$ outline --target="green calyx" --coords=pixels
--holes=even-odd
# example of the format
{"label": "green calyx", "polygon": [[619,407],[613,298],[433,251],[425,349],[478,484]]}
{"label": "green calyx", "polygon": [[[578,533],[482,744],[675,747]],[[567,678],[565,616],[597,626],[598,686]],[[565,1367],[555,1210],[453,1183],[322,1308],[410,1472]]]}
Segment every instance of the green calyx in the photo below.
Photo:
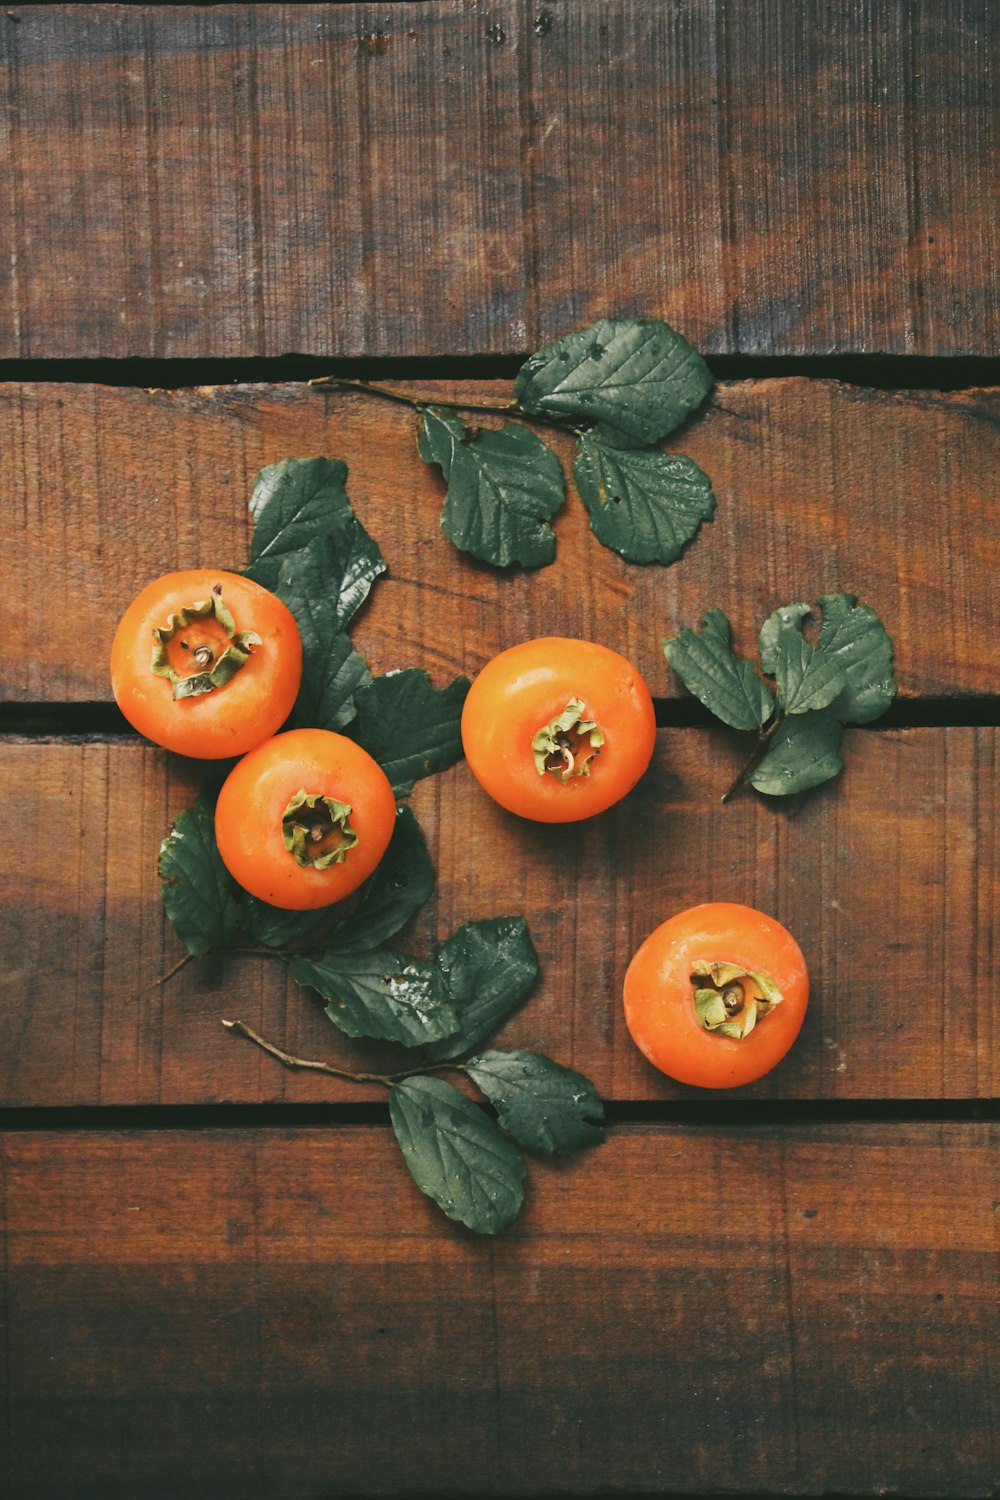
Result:
{"label": "green calyx", "polygon": [[604,743],[604,735],[596,721],[585,719],[585,707],[581,700],[571,697],[562,713],[536,731],[532,741],[532,753],[538,775],[552,773],[564,782],[574,777],[589,776],[591,763]]}
{"label": "green calyx", "polygon": [[763,971],[750,972],[732,963],[712,963],[698,966],[691,974],[695,1012],[699,1025],[707,1031],[741,1040],[752,1032],[760,1019],[774,1009],[784,998],[772,977]]}
{"label": "green calyx", "polygon": [[[209,599],[192,604],[169,616],[167,626],[153,630],[154,646],[150,670],[172,682],[174,700],[197,697],[224,687],[246,663],[253,647],[262,645],[262,638],[252,630],[237,632],[232,614],[222,600],[221,585],[216,585]],[[219,628],[190,643],[183,636],[203,622],[211,622]],[[178,657],[178,647],[195,669],[187,673],[178,672],[170,656]],[[173,654],[169,649],[176,642]]]}
{"label": "green calyx", "polygon": [[358,842],[358,835],[349,823],[351,807],[333,798],[300,790],[290,800],[282,817],[282,835],[285,846],[300,866],[321,869],[344,862],[349,852]]}

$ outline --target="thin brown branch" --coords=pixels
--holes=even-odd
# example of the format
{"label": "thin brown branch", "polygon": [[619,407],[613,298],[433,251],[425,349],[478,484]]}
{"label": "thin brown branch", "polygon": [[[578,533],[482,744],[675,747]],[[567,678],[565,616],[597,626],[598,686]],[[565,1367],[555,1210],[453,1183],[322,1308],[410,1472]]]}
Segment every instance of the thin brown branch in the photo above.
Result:
{"label": "thin brown branch", "polygon": [[137,1002],[142,996],[164,985],[187,965],[195,956],[187,951],[171,968],[147,985],[126,998],[125,1004],[131,1004]]}
{"label": "thin brown branch", "polygon": [[769,745],[770,738],[783,721],[783,714],[778,714],[766,730],[760,733],[753,751],[742,769],[721,797],[721,803],[727,803],[744,784],[763,759]]}
{"label": "thin brown branch", "polygon": [[380,1074],[352,1072],[322,1061],[303,1059],[290,1054],[264,1038],[243,1021],[223,1019],[221,1024],[234,1034],[246,1038],[287,1068],[313,1071],[359,1083],[373,1082],[391,1087],[392,1079]]}
{"label": "thin brown branch", "polygon": [[222,1024],[227,1030],[252,1042],[287,1068],[308,1070],[358,1083],[376,1083],[389,1088],[412,1077],[449,1070],[466,1071],[460,1062],[445,1062],[434,1065],[426,1065],[388,1075],[363,1072],[352,1072],[322,1061],[298,1058],[265,1039],[244,1021],[223,1019]]}
{"label": "thin brown branch", "polygon": [[521,409],[517,401],[499,405],[441,398],[417,398],[396,390],[361,380],[331,376],[311,378],[309,385],[325,388],[340,388],[356,391],[406,406],[419,412],[431,408],[439,408],[461,412],[471,412],[517,419],[529,425],[540,425],[566,432],[580,432],[579,428],[571,421],[539,414],[528,414]]}

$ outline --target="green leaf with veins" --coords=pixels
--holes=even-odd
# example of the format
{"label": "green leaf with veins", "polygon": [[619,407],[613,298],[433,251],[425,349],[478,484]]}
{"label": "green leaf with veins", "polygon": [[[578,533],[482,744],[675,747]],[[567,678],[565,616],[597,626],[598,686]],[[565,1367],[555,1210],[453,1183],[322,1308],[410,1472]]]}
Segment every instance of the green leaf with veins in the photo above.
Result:
{"label": "green leaf with veins", "polygon": [[538,975],[538,959],[524,917],[506,917],[466,923],[440,948],[436,959],[458,1019],[458,1029],[451,1037],[428,1048],[425,1055],[433,1062],[447,1061],[473,1049],[494,1032],[525,999]]}
{"label": "green leaf with veins", "polygon": [[590,517],[591,529],[601,542],[629,562],[639,564],[675,562],[705,520],[712,518],[716,505],[710,479],[690,459],[653,448],[622,448],[611,445],[596,431],[582,436],[573,470],[576,483]]}
{"label": "green leaf with veins", "polygon": [[303,678],[294,711],[295,724],[340,731],[355,715],[355,692],[372,679],[366,662],[353,647],[345,628],[368,595],[373,583],[387,568],[383,554],[356,518],[349,515],[339,517],[331,531],[314,539],[305,548],[285,558],[274,590],[294,615],[299,626],[303,650]]}
{"label": "green leaf with veins", "polygon": [[247,893],[240,892],[246,930],[249,939],[268,948],[307,948],[310,937],[321,930],[328,914],[325,909],[303,911],[279,908]]}
{"label": "green leaf with veins", "polygon": [[410,1047],[440,1040],[454,1032],[459,1024],[440,972],[434,964],[384,947],[362,952],[325,952],[314,959],[296,955],[289,960],[289,970],[297,982],[316,991],[327,1001],[326,1013],[330,1020],[349,1036],[374,1038],[397,1042]]}
{"label": "green leaf with veins", "polygon": [[158,872],[163,883],[163,899],[165,910],[178,936],[193,956],[198,957],[234,942],[242,932],[244,919],[239,890],[223,863],[216,844],[214,825],[214,806],[205,798],[199,798],[195,804],[177,817],[160,848]]}
{"label": "green leaf with veins", "polygon": [[735,656],[731,649],[731,631],[727,617],[716,608],[705,615],[701,634],[685,629],[677,637],[663,641],[663,646],[667,659],[684,684],[716,717],[736,729],[759,730],[774,712],[774,700],[769,688],[758,676],[751,662]]}
{"label": "green leaf with veins", "polygon": [[288,459],[262,470],[254,483],[249,504],[254,523],[250,564],[246,570],[248,576],[270,589],[276,587],[284,560],[333,528],[339,518],[350,517],[352,513],[345,487],[348,469],[341,460],[316,457],[307,459]]}
{"label": "green leaf with veins", "polygon": [[548,522],[565,501],[565,483],[559,459],[539,438],[520,423],[508,423],[502,430],[471,432],[457,416],[430,407],[424,411],[419,450],[422,460],[440,466],[447,486],[441,521],[442,529],[458,549],[498,568],[516,565],[532,569],[551,563],[555,555],[555,537]]}
{"label": "green leaf with veins", "polygon": [[451,1218],[482,1234],[495,1234],[507,1227],[516,1217],[523,1199],[524,1162],[516,1147],[503,1134],[483,1109],[444,1080],[419,1075],[395,1085],[390,1092],[391,1121],[407,1166],[417,1186]]}
{"label": "green leaf with veins", "polygon": [[857,604],[856,595],[842,593],[821,596],[819,601],[823,616],[820,638],[820,648],[838,661],[846,677],[846,686],[832,705],[832,712],[844,722],[862,724],[879,717],[891,703],[898,687],[892,674],[893,650],[889,636],[877,614],[870,606]]}
{"label": "green leaf with veins", "polygon": [[584,1076],[557,1063],[543,1054],[527,1051],[490,1051],[470,1059],[463,1067],[497,1110],[499,1123],[525,1148],[552,1154],[568,1153],[600,1143],[604,1138],[604,1108],[592,1083]]}
{"label": "green leaf with veins", "polygon": [[838,774],[843,764],[839,751],[844,728],[831,708],[784,719],[768,741],[767,753],[747,778],[757,791],[768,795],[781,796],[807,791]]}
{"label": "green leaf with veins", "polygon": [[459,676],[443,689],[434,688],[425,669],[413,668],[380,676],[359,688],[355,695],[356,717],[348,732],[383,768],[398,796],[407,796],[416,780],[449,767],[463,755],[460,728],[462,709],[470,685],[468,679]]}
{"label": "green leaf with veins", "polygon": [[527,360],[517,376],[516,391],[521,410],[534,415],[583,419],[598,423],[618,440],[640,446],[652,444],[675,429],[712,389],[713,379],[704,360],[679,333],[663,321],[602,320],[538,351]]}
{"label": "green leaf with veins", "polygon": [[776,677],[778,702],[785,714],[796,715],[826,708],[845,687],[846,677],[836,659],[807,641],[802,632],[802,621],[812,613],[808,604],[797,603],[782,607],[772,613],[760,631],[759,646],[762,669]]}

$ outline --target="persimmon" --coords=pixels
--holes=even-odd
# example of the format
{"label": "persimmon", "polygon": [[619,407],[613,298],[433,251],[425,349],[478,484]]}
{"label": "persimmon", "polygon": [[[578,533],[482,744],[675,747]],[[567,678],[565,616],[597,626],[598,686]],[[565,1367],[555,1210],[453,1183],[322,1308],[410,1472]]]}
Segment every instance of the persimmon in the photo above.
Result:
{"label": "persimmon", "polygon": [[666,920],[647,937],[633,956],[624,980],[624,1015],[634,1041],[653,1066],[681,1083],[716,1089],[736,1087],[758,1079],[778,1064],[796,1039],[804,1018],[810,990],[805,960],[796,940],[780,923],[760,911],[735,903],[717,902],[697,905]]}
{"label": "persimmon", "polygon": [[246,891],[281,909],[310,910],[330,905],[350,895],[375,869],[389,845],[395,825],[396,805],[392,786],[378,763],[361,747],[343,735],[320,729],[297,729],[278,734],[252,750],[237,763],[224,783],[216,803],[215,828],[218,850],[231,875]]}
{"label": "persimmon", "polygon": [[476,676],[465,701],[461,726],[463,746],[470,769],[483,788],[504,808],[527,819],[550,823],[581,820],[606,810],[629,792],[647,768],[655,745],[655,713],[649,689],[638,671],[620,654],[598,643],[559,637],[542,637],[511,647],[492,659]]}
{"label": "persimmon", "polygon": [[193,758],[218,759],[241,755],[275,733],[286,720],[297,696],[302,676],[302,647],[298,625],[286,605],[271,592],[242,575],[219,570],[191,569],[167,574],[149,584],[126,609],[116,629],[111,652],[111,678],[115,698],[123,714],[140,733],[165,748]]}

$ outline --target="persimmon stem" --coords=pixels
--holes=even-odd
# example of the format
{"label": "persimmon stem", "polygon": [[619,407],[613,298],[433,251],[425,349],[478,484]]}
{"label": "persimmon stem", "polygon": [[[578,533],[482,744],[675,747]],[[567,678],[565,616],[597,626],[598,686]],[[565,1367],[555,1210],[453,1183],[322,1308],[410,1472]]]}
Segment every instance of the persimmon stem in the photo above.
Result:
{"label": "persimmon stem", "polygon": [[462,412],[476,412],[488,415],[515,417],[524,423],[546,426],[579,434],[582,430],[568,420],[524,412],[516,401],[500,405],[438,398],[426,399],[412,397],[402,392],[362,380],[321,375],[310,380],[309,385],[353,390],[422,411],[435,407]]}
{"label": "persimmon stem", "polygon": [[125,1004],[131,1004],[137,1002],[141,997],[151,991],[164,985],[187,965],[195,956],[187,951],[173,966],[154,980],[131,995],[126,999]]}
{"label": "persimmon stem", "polygon": [[313,1071],[361,1084],[374,1083],[390,1088],[410,1077],[433,1072],[448,1070],[465,1071],[461,1063],[442,1063],[386,1075],[366,1072],[353,1072],[322,1061],[299,1058],[268,1041],[242,1020],[223,1019],[222,1024],[227,1030],[252,1042],[287,1068]]}
{"label": "persimmon stem", "polygon": [[770,738],[783,721],[784,714],[777,714],[765,731],[761,731],[753,750],[745,765],[721,797],[721,803],[727,803],[744,784],[763,759],[768,747]]}

